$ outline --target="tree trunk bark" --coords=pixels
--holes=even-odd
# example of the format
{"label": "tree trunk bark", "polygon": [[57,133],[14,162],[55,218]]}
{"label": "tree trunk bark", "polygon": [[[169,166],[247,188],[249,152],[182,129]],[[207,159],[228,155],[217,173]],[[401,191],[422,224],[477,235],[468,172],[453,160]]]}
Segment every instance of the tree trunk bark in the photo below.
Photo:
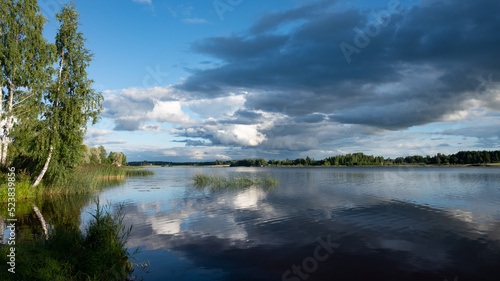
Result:
{"label": "tree trunk bark", "polygon": [[9,87],[9,103],[8,110],[6,114],[6,123],[4,132],[4,136],[2,148],[1,166],[6,166],[8,145],[9,145],[9,136],[11,123],[12,115],[11,117],[12,112],[13,102],[14,90],[14,86],[11,81]]}
{"label": "tree trunk bark", "polygon": [[[1,125],[4,113],[3,112],[3,73],[1,78],[0,76],[0,125]],[[1,131],[2,135],[0,135],[0,166],[2,162],[3,164],[3,141],[4,143],[3,128],[2,130],[0,126],[0,133]],[[4,37],[3,36],[3,31],[1,27],[0,29],[0,38]],[[0,65],[0,71],[4,72],[3,71],[3,67],[1,63]],[[0,22],[0,26],[3,26],[3,22],[4,21]]]}
{"label": "tree trunk bark", "polygon": [[[3,144],[4,140],[3,129],[1,126],[3,118],[4,113],[3,112],[3,77],[0,77],[0,133],[1,131],[0,138],[0,164],[3,163]],[[0,70],[2,69],[2,65],[0,63]]]}
{"label": "tree trunk bark", "polygon": [[33,187],[37,187],[40,183],[47,170],[52,156],[53,150],[53,146],[51,146],[50,149],[49,154],[43,168],[41,172],[37,178],[33,185]]}
{"label": "tree trunk bark", "polygon": [[[50,149],[48,157],[41,172],[34,183],[32,187],[37,187],[40,183],[47,170],[52,156],[53,150],[54,149],[53,144],[50,147]],[[59,75],[59,81],[58,90],[61,83],[61,78],[62,70],[64,62],[64,57],[65,51],[63,48],[62,52],[62,56],[60,64]],[[56,103],[56,111],[59,104],[59,98],[57,98]],[[54,126],[53,130],[55,131],[56,130],[56,126]]]}

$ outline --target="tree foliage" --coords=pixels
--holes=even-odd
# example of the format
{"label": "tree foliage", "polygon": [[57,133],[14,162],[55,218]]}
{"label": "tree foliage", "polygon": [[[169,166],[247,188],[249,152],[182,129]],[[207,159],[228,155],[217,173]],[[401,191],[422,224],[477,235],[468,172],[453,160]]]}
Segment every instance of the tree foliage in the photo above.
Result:
{"label": "tree foliage", "polygon": [[49,44],[43,36],[43,26],[46,21],[42,15],[37,0],[1,0],[0,5],[0,67],[2,71],[0,78],[1,97],[0,102],[1,124],[1,157],[0,165],[5,165],[8,150],[9,158],[20,165],[19,168],[27,170],[34,178],[38,175],[34,184],[35,187],[44,176],[50,182],[65,177],[79,162],[94,161],[100,163],[107,163],[108,159],[104,148],[98,148],[96,153],[92,150],[82,149],[83,139],[88,123],[95,124],[102,109],[102,94],[95,91],[92,86],[93,81],[88,78],[87,70],[93,55],[85,46],[86,41],[79,29],[79,15],[74,4],[66,4],[56,16],[59,26],[54,44]]}
{"label": "tree foliage", "polygon": [[108,155],[106,150],[103,146],[95,147],[91,147],[83,144],[82,149],[82,158],[80,164],[97,164],[108,165],[112,164],[116,162],[120,163],[123,166],[127,165],[127,160],[125,155],[121,152],[110,152]]}
{"label": "tree foliage", "polygon": [[10,143],[16,136],[14,125],[27,125],[38,117],[38,106],[51,74],[50,67],[53,57],[53,45],[49,44],[43,36],[43,26],[46,20],[42,15],[36,0],[1,0],[0,5],[0,66],[1,70],[0,83],[0,122],[1,126],[0,133],[1,142],[0,165],[6,165]]}
{"label": "tree foliage", "polygon": [[55,73],[43,99],[39,131],[40,135],[36,140],[40,153],[36,155],[38,159],[47,159],[34,185],[38,183],[47,170],[50,180],[61,177],[69,169],[74,168],[81,158],[81,146],[88,122],[95,124],[102,107],[102,94],[95,91],[92,87],[93,80],[88,78],[86,70],[92,59],[92,55],[89,50],[85,48],[85,40],[82,33],[78,30],[79,26],[79,15],[74,4],[67,4],[62,8],[60,13],[56,14],[60,27],[56,36],[55,50],[57,64]]}
{"label": "tree foliage", "polygon": [[127,163],[126,157],[123,153],[119,152],[118,153],[112,152],[111,151],[108,157],[108,162],[112,164],[117,163],[118,163],[121,165],[126,165]]}

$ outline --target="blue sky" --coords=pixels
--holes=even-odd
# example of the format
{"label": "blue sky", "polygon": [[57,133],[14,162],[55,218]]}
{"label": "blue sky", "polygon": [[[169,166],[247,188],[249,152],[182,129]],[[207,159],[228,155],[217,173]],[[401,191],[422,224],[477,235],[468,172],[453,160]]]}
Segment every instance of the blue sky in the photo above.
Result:
{"label": "blue sky", "polygon": [[[361,152],[388,157],[453,153],[462,150],[498,150],[500,146],[500,58],[497,53],[500,42],[500,4],[492,0],[467,1],[393,0],[376,1],[234,0],[207,1],[155,0],[76,0],[81,17],[81,30],[88,41],[87,47],[95,54],[88,73],[95,82],[94,87],[105,95],[104,109],[98,124],[88,128],[84,143],[92,146],[103,145],[109,151],[123,151],[129,160],[206,161],[262,157],[270,160],[310,156],[317,159],[344,153]],[[57,27],[53,13],[62,4],[54,0],[40,0],[40,5],[48,20],[45,31],[47,38],[53,38]]]}

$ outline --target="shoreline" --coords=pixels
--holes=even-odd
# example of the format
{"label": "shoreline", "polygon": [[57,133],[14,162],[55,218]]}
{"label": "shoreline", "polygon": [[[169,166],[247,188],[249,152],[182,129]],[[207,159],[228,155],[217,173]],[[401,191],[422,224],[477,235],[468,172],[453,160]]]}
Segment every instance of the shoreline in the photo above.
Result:
{"label": "shoreline", "polygon": [[[32,187],[32,181],[28,176],[23,175],[16,180],[16,198],[21,201],[28,200],[39,197],[62,196],[77,194],[91,193],[104,188],[108,185],[106,181],[123,180],[129,177],[146,176],[154,174],[154,172],[139,168],[132,168],[127,166],[123,167],[118,167],[110,165],[81,165],[74,170],[63,182],[58,182],[54,184],[42,184],[35,188]],[[4,204],[8,203],[6,189],[2,188],[8,185],[5,183],[0,184],[0,204]]]}
{"label": "shoreline", "polygon": [[500,163],[495,163],[491,164],[462,164],[446,165],[424,164],[420,165],[420,164],[391,165],[355,165],[351,166],[341,165],[318,166],[310,165],[279,165],[281,166],[274,165],[270,165],[261,167],[253,166],[236,166],[232,167],[229,165],[214,165],[200,166],[190,165],[168,166],[141,166],[144,168],[242,168],[240,167],[247,168],[305,168],[343,168],[382,167],[392,167],[396,168],[403,167],[462,167],[495,167],[500,168]]}

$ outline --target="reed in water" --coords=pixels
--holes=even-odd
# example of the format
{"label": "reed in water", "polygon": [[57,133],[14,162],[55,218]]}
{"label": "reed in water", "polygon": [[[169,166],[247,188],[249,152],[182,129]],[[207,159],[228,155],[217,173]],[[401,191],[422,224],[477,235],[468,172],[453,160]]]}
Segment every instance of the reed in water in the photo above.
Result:
{"label": "reed in water", "polygon": [[246,176],[247,175],[229,176],[227,177],[219,175],[210,175],[199,173],[194,176],[193,179],[196,186],[202,188],[210,186],[215,189],[222,189],[243,188],[252,186],[267,187],[274,187],[279,185],[279,180],[273,176],[267,175],[260,175],[252,177]]}

